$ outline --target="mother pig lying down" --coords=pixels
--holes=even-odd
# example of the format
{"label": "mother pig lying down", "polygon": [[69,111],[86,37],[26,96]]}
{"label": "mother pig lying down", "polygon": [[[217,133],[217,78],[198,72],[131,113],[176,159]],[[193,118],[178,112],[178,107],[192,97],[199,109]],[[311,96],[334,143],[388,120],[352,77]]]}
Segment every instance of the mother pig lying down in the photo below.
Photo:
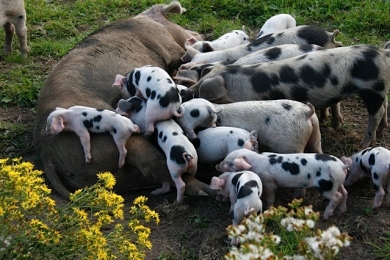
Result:
{"label": "mother pig lying down", "polygon": [[[34,131],[34,143],[43,163],[45,174],[55,190],[65,198],[69,198],[69,192],[94,184],[97,179],[96,175],[100,172],[110,171],[117,180],[114,190],[118,192],[123,192],[133,188],[138,188],[153,185],[160,185],[162,181],[173,183],[166,165],[166,159],[163,153],[152,142],[140,135],[134,135],[129,138],[125,145],[127,152],[122,169],[118,167],[119,153],[112,136],[107,133],[91,133],[90,137],[92,159],[90,164],[86,164],[83,148],[77,135],[72,132],[62,132],[57,135],[47,135],[42,131],[45,127],[48,115],[57,107],[68,108],[76,105],[111,110],[115,107],[121,95],[120,90],[111,86],[116,74],[125,72],[149,64],[160,67],[169,72],[178,68],[181,56],[185,53],[184,43],[187,39],[196,35],[169,21],[165,16],[169,13],[181,13],[185,10],[177,1],[167,5],[155,5],[146,11],[134,17],[113,23],[86,37],[63,57],[53,69],[47,78],[39,95]],[[191,195],[195,195],[207,193],[213,194],[208,185],[199,181],[192,176],[183,176],[186,186],[186,192]]]}

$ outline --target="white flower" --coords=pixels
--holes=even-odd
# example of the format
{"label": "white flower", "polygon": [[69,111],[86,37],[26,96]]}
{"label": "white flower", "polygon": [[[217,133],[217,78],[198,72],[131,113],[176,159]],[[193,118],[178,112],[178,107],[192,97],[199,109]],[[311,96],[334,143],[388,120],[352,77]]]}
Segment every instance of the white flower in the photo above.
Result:
{"label": "white flower", "polygon": [[280,236],[276,235],[272,235],[271,237],[273,242],[277,245],[281,242],[281,240]]}
{"label": "white flower", "polygon": [[306,220],[306,223],[309,228],[312,229],[315,227],[315,222],[314,221],[309,219],[310,220]]}

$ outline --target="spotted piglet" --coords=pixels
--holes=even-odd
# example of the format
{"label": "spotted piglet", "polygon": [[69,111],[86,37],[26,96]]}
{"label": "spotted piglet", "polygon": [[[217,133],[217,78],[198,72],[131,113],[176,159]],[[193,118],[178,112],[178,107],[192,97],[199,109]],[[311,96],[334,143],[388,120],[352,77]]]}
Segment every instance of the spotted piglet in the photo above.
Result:
{"label": "spotted piglet", "polygon": [[330,200],[328,205],[325,210],[323,218],[328,219],[333,213],[337,206],[340,213],[347,211],[346,205],[347,192],[343,184],[346,178],[347,173],[347,169],[352,163],[351,159],[348,159],[344,162],[334,156],[325,154],[303,153],[286,154],[268,153],[259,154],[247,149],[239,149],[230,153],[216,168],[219,172],[248,170],[252,171],[259,175],[264,185],[264,197],[267,198],[267,208],[273,205],[275,198],[275,192],[278,187],[293,188],[317,188],[322,195]]}
{"label": "spotted piglet", "polygon": [[184,108],[184,113],[181,117],[177,118],[177,121],[184,131],[187,137],[191,140],[195,139],[197,134],[194,132],[200,128],[216,127],[217,115],[221,110],[216,109],[214,105],[210,102],[205,99],[201,98],[195,98],[183,103],[182,105]]}
{"label": "spotted piglet", "polygon": [[[390,187],[389,183],[390,165],[390,151],[383,147],[374,147],[376,148],[369,147],[353,155],[350,159],[352,159],[352,164],[347,178],[344,184],[346,187],[350,186],[360,179],[367,178],[371,177],[373,182],[376,193],[375,198],[373,205],[373,208],[377,208],[381,206],[383,197],[384,197],[385,193],[383,186],[387,183],[387,189],[388,195],[387,206],[390,206]],[[345,162],[348,158],[344,156],[340,159]]]}
{"label": "spotted piglet", "polygon": [[273,16],[266,21],[263,25],[255,39],[258,39],[267,35],[281,31],[292,27],[296,27],[296,21],[291,15],[287,14],[279,14]]}
{"label": "spotted piglet", "polygon": [[161,68],[147,65],[139,68],[135,68],[127,77],[128,78],[127,85],[127,89],[136,89],[136,95],[147,100],[147,105],[145,113],[146,129],[146,134],[149,135],[154,132],[154,123],[162,120],[166,120],[172,118],[172,116],[181,117],[184,113],[184,109],[181,105],[182,99],[174,82],[167,72]]}
{"label": "spotted piglet", "polygon": [[[238,226],[242,221],[246,217],[253,213],[262,213],[262,202],[260,198],[262,194],[263,186],[261,179],[258,175],[250,171],[240,171],[238,172],[225,172],[217,177],[213,177],[211,180],[210,188],[218,190],[218,194],[217,199],[221,199],[220,196],[224,198],[229,198],[231,204],[230,213],[233,213],[233,226]],[[238,244],[237,238],[233,238],[231,242],[233,246]]]}
{"label": "spotted piglet", "polygon": [[101,110],[89,107],[81,106],[73,106],[67,109],[58,107],[47,117],[46,131],[50,130],[51,134],[57,134],[63,131],[74,131],[79,137],[84,150],[86,162],[90,163],[92,158],[91,153],[90,136],[89,132],[98,133],[104,133],[109,132],[113,137],[119,152],[119,167],[123,166],[125,162],[125,158],[127,154],[127,150],[125,146],[127,141],[133,132],[140,133],[140,128],[129,119],[109,110]]}
{"label": "spotted piglet", "polygon": [[[177,190],[177,197],[176,202],[179,203],[183,202],[183,197],[185,189],[185,184],[181,178],[182,174],[187,173],[194,176],[197,170],[197,163],[198,159],[196,151],[193,145],[184,134],[181,128],[174,120],[170,119],[171,120],[160,121],[156,123],[157,137],[158,144],[165,154],[167,159],[167,166]],[[153,195],[163,194],[171,190],[169,183],[163,182],[162,187],[152,192]]]}
{"label": "spotted piglet", "polygon": [[146,133],[146,123],[145,119],[146,105],[146,101],[139,97],[135,96],[125,100],[123,99],[119,100],[118,105],[115,111],[119,114],[127,117],[140,128],[140,133]]}
{"label": "spotted piglet", "polygon": [[245,148],[254,151],[258,152],[257,132],[255,131],[248,132],[247,130],[241,128],[233,127],[228,127],[220,126],[218,127],[205,129],[198,132],[197,137],[193,142],[197,151],[198,157],[198,162],[205,164],[216,164],[220,162],[231,152],[238,149]]}

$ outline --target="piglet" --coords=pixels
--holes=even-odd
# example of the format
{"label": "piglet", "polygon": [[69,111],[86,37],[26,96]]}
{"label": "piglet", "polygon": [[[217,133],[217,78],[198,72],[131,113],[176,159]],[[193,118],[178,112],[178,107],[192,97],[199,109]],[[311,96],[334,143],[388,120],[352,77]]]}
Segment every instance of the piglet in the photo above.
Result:
{"label": "piglet", "polygon": [[[218,196],[220,195],[224,198],[229,198],[231,204],[230,213],[233,213],[233,226],[238,226],[242,221],[246,217],[253,213],[262,213],[262,202],[260,198],[262,194],[263,185],[259,176],[251,171],[240,171],[238,172],[225,172],[217,177],[213,177],[211,180],[210,188],[218,190],[218,194],[217,198],[222,199]],[[233,238],[231,241],[232,246],[238,244],[237,238]]]}
{"label": "piglet", "polygon": [[205,164],[216,164],[220,162],[231,152],[238,149],[245,148],[254,151],[258,152],[257,132],[253,130],[254,131],[249,132],[245,129],[234,127],[226,127],[220,126],[218,127],[205,129],[198,132],[197,137],[193,142],[197,151],[198,157],[198,162]]}
{"label": "piglet", "polygon": [[216,109],[214,105],[209,101],[205,99],[201,98],[195,98],[183,103],[182,106],[185,111],[181,117],[177,118],[177,121],[184,131],[187,137],[191,140],[195,139],[197,134],[194,132],[200,128],[216,127],[217,114],[221,111]]}
{"label": "piglet", "polygon": [[[185,189],[185,184],[182,179],[182,176],[185,172],[194,177],[197,170],[197,165],[198,159],[196,151],[193,145],[184,134],[182,128],[173,120],[171,119],[157,122],[155,126],[157,130],[157,140],[158,144],[165,154],[167,159],[167,166],[177,190],[177,197],[176,202],[179,203],[183,202],[183,197]],[[166,192],[170,191],[170,184],[164,181],[162,187],[152,192],[154,195],[166,193]],[[207,194],[199,194],[203,196]]]}
{"label": "piglet", "polygon": [[27,39],[26,14],[25,8],[23,0],[0,0],[0,26],[4,27],[5,33],[5,42],[4,51],[5,55],[9,55],[12,50],[12,43],[15,32],[19,41],[20,51],[23,58],[26,58],[28,53]]}
{"label": "piglet", "polygon": [[81,106],[73,106],[68,109],[57,107],[55,111],[51,112],[47,118],[46,131],[50,130],[51,134],[57,134],[63,131],[74,131],[79,137],[84,150],[86,162],[90,163],[92,158],[91,153],[90,136],[89,132],[98,133],[104,133],[109,132],[113,137],[119,152],[119,167],[123,167],[127,153],[127,150],[125,146],[127,141],[133,132],[140,133],[140,128],[129,119],[109,110],[101,110],[89,107]]}
{"label": "piglet", "polygon": [[347,210],[346,206],[347,192],[343,184],[346,178],[348,168],[352,163],[351,159],[348,159],[344,162],[334,156],[326,154],[302,153],[287,154],[267,153],[260,154],[246,149],[239,149],[230,153],[216,168],[219,172],[248,170],[252,171],[259,175],[264,185],[264,196],[267,200],[266,209],[274,204],[276,188],[280,187],[291,188],[317,188],[322,195],[330,200],[323,216],[324,219],[328,219],[333,213],[336,207],[338,207],[339,212],[343,213]]}
{"label": "piglet", "polygon": [[[369,147],[355,154],[351,157],[352,163],[348,176],[344,184],[345,188],[346,187],[350,186],[356,182],[360,179],[367,178],[371,177],[376,192],[375,199],[373,204],[373,208],[377,208],[381,206],[383,197],[385,196],[384,186],[387,182],[387,189],[388,195],[387,206],[390,206],[390,187],[389,183],[390,165],[390,151],[383,147]],[[340,158],[343,161],[350,159],[344,156]]]}
{"label": "piglet", "polygon": [[147,65],[133,70],[128,77],[127,86],[128,89],[136,88],[136,95],[147,100],[147,105],[145,113],[146,129],[146,134],[149,135],[154,132],[154,122],[170,119],[172,116],[181,117],[184,113],[184,107],[181,106],[182,100],[177,87],[173,80],[166,71],[161,68]]}
{"label": "piglet", "polygon": [[263,37],[269,34],[275,33],[279,31],[287,29],[292,27],[296,27],[296,21],[291,15],[287,14],[279,14],[273,16],[266,21],[260,30],[257,36],[256,35],[256,39]]}

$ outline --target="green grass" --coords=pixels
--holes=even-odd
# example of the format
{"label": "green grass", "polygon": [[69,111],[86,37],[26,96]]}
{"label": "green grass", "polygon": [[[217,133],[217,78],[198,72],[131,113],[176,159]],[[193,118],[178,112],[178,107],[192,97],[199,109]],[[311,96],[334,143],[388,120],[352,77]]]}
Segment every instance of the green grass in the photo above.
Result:
{"label": "green grass", "polygon": [[[139,13],[156,3],[166,3],[170,1],[155,1],[145,0],[139,1],[111,0],[30,0],[26,2],[28,34],[28,42],[30,51],[28,60],[21,60],[18,50],[18,43],[15,38],[13,44],[14,50],[11,56],[5,58],[3,54],[0,54],[0,105],[4,107],[15,105],[20,105],[33,108],[36,104],[37,96],[46,76],[50,71],[51,67],[46,67],[47,62],[53,65],[78,42],[96,29],[106,25],[113,21],[131,16]],[[222,0],[207,1],[203,0],[197,1],[182,0],[180,4],[188,10],[184,15],[172,15],[171,19],[183,26],[206,35],[210,38],[216,38],[233,29],[241,29],[244,25],[247,32],[254,36],[269,17],[279,13],[291,13],[296,19],[298,24],[316,24],[331,31],[337,28],[343,33],[337,37],[345,46],[360,43],[382,46],[390,37],[390,1],[348,1],[342,0],[322,1],[308,0],[302,1],[286,0],[244,1]],[[0,36],[0,43],[4,42],[3,32]]]}

